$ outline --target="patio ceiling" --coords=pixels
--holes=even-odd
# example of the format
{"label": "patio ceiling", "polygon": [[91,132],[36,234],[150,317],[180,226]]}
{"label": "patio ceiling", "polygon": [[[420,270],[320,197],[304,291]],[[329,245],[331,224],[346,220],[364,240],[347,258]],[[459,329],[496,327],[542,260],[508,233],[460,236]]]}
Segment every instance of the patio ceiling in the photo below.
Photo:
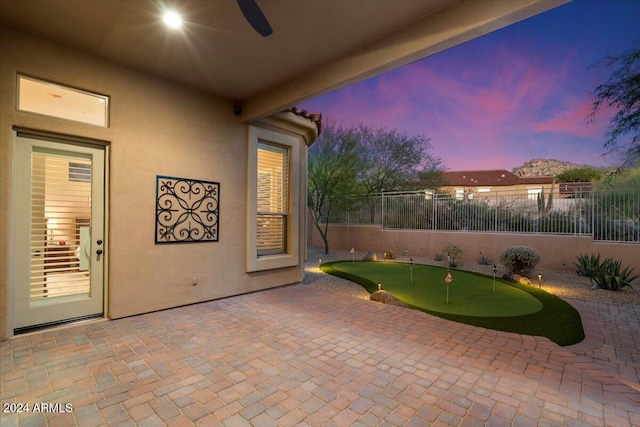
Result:
{"label": "patio ceiling", "polygon": [[[402,1],[394,0],[257,0],[273,29],[273,34],[263,39],[245,20],[235,0],[193,0],[160,2],[149,0],[0,0],[0,22],[97,55],[127,66],[160,76],[230,100],[243,108],[242,119],[248,121],[276,112],[300,102],[417,60],[562,4],[568,0],[493,0],[471,1],[449,0]],[[181,30],[168,30],[162,23],[163,6],[182,13],[185,24]]]}

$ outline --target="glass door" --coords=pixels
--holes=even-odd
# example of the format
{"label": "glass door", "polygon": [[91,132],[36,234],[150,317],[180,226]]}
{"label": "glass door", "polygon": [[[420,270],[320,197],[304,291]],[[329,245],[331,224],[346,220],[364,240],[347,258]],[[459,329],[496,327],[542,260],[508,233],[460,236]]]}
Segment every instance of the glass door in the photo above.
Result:
{"label": "glass door", "polygon": [[104,237],[104,149],[19,136],[16,139],[16,161],[15,228],[14,239],[16,271],[14,283],[15,307],[14,327],[18,329],[63,322],[102,314],[104,297],[103,262],[105,246]]}

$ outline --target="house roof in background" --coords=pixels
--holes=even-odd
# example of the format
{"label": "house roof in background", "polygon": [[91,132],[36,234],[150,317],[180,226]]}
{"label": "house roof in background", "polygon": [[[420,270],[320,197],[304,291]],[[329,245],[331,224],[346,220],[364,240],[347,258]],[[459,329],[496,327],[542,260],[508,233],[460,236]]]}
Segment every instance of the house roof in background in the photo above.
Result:
{"label": "house roof in background", "polygon": [[478,170],[456,171],[446,171],[443,175],[448,186],[465,186],[469,187],[486,186],[507,186],[520,185],[551,184],[555,178],[551,177],[521,178],[505,169],[496,169],[492,170]]}
{"label": "house roof in background", "polygon": [[556,178],[552,177],[520,177],[520,184],[552,184]]}
{"label": "house roof in background", "polygon": [[[285,110],[301,102],[415,61],[563,4],[569,0],[484,0],[478,3],[455,0],[427,0],[398,2],[394,0],[278,1],[256,0],[274,31],[269,37],[261,37],[245,20],[236,1],[180,0],[155,1],[149,0],[0,0],[0,23],[32,33],[133,68],[157,75],[232,101],[236,106],[242,120],[251,121]],[[184,25],[180,31],[169,31],[162,23],[162,13],[170,7],[183,15]]]}

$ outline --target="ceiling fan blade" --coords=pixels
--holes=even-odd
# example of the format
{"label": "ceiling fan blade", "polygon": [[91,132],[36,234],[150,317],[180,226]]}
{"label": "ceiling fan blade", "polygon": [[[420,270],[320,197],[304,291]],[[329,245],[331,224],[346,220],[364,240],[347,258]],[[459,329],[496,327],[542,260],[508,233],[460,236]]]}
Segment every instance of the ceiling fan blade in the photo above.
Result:
{"label": "ceiling fan blade", "polygon": [[244,16],[249,23],[258,33],[264,37],[271,35],[273,31],[269,23],[255,0],[236,0]]}

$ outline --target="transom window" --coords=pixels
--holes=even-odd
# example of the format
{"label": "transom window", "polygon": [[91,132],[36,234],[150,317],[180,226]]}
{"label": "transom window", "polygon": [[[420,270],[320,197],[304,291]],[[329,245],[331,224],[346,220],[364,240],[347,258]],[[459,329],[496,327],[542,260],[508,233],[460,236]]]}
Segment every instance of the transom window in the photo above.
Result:
{"label": "transom window", "polygon": [[108,127],[109,107],[109,97],[29,77],[17,75],[17,106],[18,110],[101,127]]}

